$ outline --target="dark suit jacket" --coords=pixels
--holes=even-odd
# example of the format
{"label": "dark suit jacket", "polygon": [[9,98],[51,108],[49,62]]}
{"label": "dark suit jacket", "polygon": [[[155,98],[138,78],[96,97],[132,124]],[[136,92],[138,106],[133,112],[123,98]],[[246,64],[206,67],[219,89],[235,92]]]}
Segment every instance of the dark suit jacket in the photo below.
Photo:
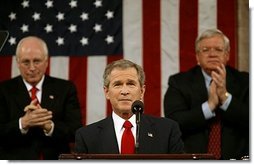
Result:
{"label": "dark suit jacket", "polygon": [[[168,84],[168,89],[165,95],[164,102],[164,106],[165,116],[178,122],[183,135],[183,139],[186,152],[191,153],[206,153],[207,149],[209,129],[209,123],[211,120],[207,121],[204,117],[201,106],[208,98],[208,93],[205,85],[205,81],[200,67],[197,66],[184,73],[179,73],[170,77]],[[227,90],[232,96],[232,100],[226,112],[220,109],[216,110],[221,114],[222,126],[222,159],[227,159],[234,158],[239,159],[241,156],[249,154],[249,73],[239,72],[231,67],[226,67],[227,74],[226,81]]]}
{"label": "dark suit jacket", "polygon": [[[183,143],[181,139],[181,133],[177,123],[172,120],[169,120],[165,118],[157,118],[145,115],[141,115],[140,132],[139,153],[155,154],[170,153],[183,153]],[[90,125],[81,128],[76,132],[75,145],[75,151],[78,153],[101,154],[119,154],[119,151],[115,132],[113,124],[113,120],[111,116],[100,121]],[[152,134],[152,137],[147,134]]]}
{"label": "dark suit jacket", "polygon": [[42,88],[42,97],[41,106],[53,112],[54,131],[51,137],[45,136],[43,130],[38,128],[30,128],[27,134],[21,134],[19,127],[19,118],[24,115],[24,107],[30,104],[30,96],[20,76],[1,83],[0,86],[0,158],[9,160],[14,159],[38,159],[39,153],[43,152],[44,159],[58,159],[59,154],[70,152],[69,143],[74,141],[75,131],[82,126],[81,122],[80,107],[75,86],[69,81],[53,78],[46,75]]}

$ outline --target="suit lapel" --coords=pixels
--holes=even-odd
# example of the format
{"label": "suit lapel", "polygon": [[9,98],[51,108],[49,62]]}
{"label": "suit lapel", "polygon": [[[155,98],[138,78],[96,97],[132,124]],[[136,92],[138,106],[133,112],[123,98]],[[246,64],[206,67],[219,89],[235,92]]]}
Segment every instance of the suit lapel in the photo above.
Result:
{"label": "suit lapel", "polygon": [[234,76],[233,76],[231,71],[230,68],[227,67],[226,70],[227,68],[226,72],[227,71],[226,83],[226,87],[229,93],[230,92],[233,96],[235,94],[233,93],[237,90],[234,89],[238,89],[238,88],[240,84],[234,79]]}
{"label": "suit lapel", "polygon": [[204,77],[201,71],[200,67],[196,67],[192,73],[191,78],[192,76],[191,82],[187,82],[185,83],[191,85],[191,90],[192,88],[191,93],[195,96],[197,100],[194,102],[205,102],[203,101],[207,100],[208,96],[208,92],[206,87]]}
{"label": "suit lapel", "polygon": [[157,142],[156,141],[156,130],[154,128],[154,122],[148,119],[145,115],[141,115],[140,132],[140,139],[139,152],[142,153],[152,153],[153,151],[153,146],[155,146],[159,143]]}
{"label": "suit lapel", "polygon": [[13,88],[10,90],[13,90],[12,94],[13,94],[16,101],[15,102],[19,105],[17,106],[21,108],[19,109],[24,109],[24,107],[28,105],[29,103],[30,105],[31,98],[30,100],[29,92],[28,92],[26,87],[25,86],[24,81],[23,83],[22,79],[20,75],[18,78],[17,76],[17,80],[16,78],[14,82],[13,80]]}
{"label": "suit lapel", "polygon": [[53,84],[52,80],[49,76],[45,76],[45,77],[42,88],[43,89],[42,92],[42,96],[41,103],[42,107],[47,107],[48,109],[52,109],[52,108],[55,103],[56,98],[57,96],[55,90],[55,88]]}
{"label": "suit lapel", "polygon": [[100,139],[101,139],[99,144],[97,145],[101,145],[98,147],[101,148],[100,152],[103,153],[119,154],[119,151],[116,136],[114,128],[113,121],[112,117],[111,116],[107,118],[99,125],[98,124],[98,128],[100,132]]}

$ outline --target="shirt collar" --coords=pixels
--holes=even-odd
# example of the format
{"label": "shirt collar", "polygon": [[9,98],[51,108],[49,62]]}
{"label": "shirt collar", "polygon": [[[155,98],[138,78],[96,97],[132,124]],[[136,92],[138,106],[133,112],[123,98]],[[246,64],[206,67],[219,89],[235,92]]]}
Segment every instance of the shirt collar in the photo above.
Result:
{"label": "shirt collar", "polygon": [[[42,85],[45,78],[45,74],[39,82],[40,83],[37,83],[36,87],[40,92],[42,89]],[[31,90],[33,86],[26,81],[25,80],[24,78],[23,81],[28,91],[30,91]]]}
{"label": "shirt collar", "polygon": [[211,80],[212,80],[211,76],[209,76],[202,68],[202,73],[205,79],[205,83],[207,88],[209,88]]}
{"label": "shirt collar", "polygon": [[[123,125],[125,121],[125,119],[124,119],[119,116],[113,111],[112,112],[112,116],[114,124],[115,130],[119,132],[123,129]],[[135,123],[136,117],[136,115],[132,115],[130,119],[129,117],[129,120],[135,129],[136,125],[136,121]]]}

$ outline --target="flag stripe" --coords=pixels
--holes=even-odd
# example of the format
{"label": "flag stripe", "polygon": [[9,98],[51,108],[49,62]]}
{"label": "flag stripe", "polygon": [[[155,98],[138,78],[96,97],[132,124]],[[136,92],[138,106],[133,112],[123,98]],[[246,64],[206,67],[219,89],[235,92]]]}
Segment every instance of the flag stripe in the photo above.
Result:
{"label": "flag stripe", "polygon": [[19,71],[16,63],[16,59],[14,56],[12,59],[11,72],[11,76],[14,77],[18,75],[19,75]]}
{"label": "flag stripe", "polygon": [[230,58],[229,64],[234,67],[237,66],[236,63],[237,58],[236,54],[237,52],[236,48],[238,43],[237,42],[237,1],[235,0],[218,0],[218,4],[217,8],[218,8],[217,12],[218,24],[218,28],[224,32],[228,37],[230,41],[231,45]]}
{"label": "flag stripe", "polygon": [[142,0],[124,0],[123,3],[123,36],[124,54],[124,58],[133,61],[142,66],[143,65],[142,50],[143,45],[142,38]]}
{"label": "flag stripe", "polygon": [[88,65],[87,76],[88,81],[87,86],[87,108],[86,106],[87,112],[86,110],[87,118],[87,123],[89,124],[100,119],[104,118],[106,115],[106,101],[103,92],[103,84],[102,77],[104,69],[107,63],[107,58],[104,56],[96,57],[90,56],[92,57],[88,57],[88,62],[87,60]]}
{"label": "flag stripe", "polygon": [[180,33],[180,43],[179,41],[180,49],[180,71],[185,71],[192,67],[196,64],[195,55],[195,49],[194,44],[197,34],[198,22],[197,18],[198,14],[198,0],[188,0],[188,3],[183,3],[186,1],[180,1],[180,21],[179,25]]}
{"label": "flag stripe", "polygon": [[[65,57],[65,56],[63,57],[51,57],[50,60],[50,75],[52,75],[52,76],[61,78],[67,80],[69,79],[69,57]],[[61,72],[58,71],[61,70]]]}
{"label": "flag stripe", "polygon": [[145,96],[145,103],[146,107],[150,107],[145,110],[145,113],[151,114],[156,116],[160,116],[161,115],[159,110],[161,109],[161,86],[160,88],[161,82],[161,75],[160,77],[161,69],[161,53],[160,48],[161,50],[160,37],[161,36],[160,29],[160,1],[151,1],[143,0],[143,56],[143,62],[144,66],[143,67],[146,74],[146,90],[147,92]]}
{"label": "flag stripe", "polygon": [[11,56],[7,56],[5,57],[1,57],[0,64],[1,62],[0,67],[1,65],[0,74],[1,72],[0,77],[0,81],[4,80],[6,78],[11,77],[12,71],[11,66],[12,68],[12,58]]}
{"label": "flag stripe", "polygon": [[86,112],[87,106],[87,72],[87,57],[79,57],[75,56],[75,57],[70,58],[69,63],[70,68],[69,70],[69,74],[70,80],[72,80],[76,86],[80,103],[82,118],[82,122],[85,126],[87,118]]}
{"label": "flag stripe", "polygon": [[208,2],[207,4],[207,0],[199,0],[198,3],[198,34],[202,33],[205,29],[210,28],[216,28],[217,26],[217,0],[210,0],[209,4]]}

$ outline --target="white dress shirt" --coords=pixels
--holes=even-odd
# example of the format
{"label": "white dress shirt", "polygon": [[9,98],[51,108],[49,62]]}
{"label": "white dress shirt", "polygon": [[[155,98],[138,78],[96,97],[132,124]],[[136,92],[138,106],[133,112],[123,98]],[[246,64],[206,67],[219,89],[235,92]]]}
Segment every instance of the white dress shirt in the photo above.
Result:
{"label": "white dress shirt", "polygon": [[[115,131],[118,145],[119,153],[121,153],[121,140],[124,130],[123,125],[125,121],[126,120],[120,117],[119,117],[113,110],[112,115],[114,126]],[[135,140],[136,142],[136,115],[134,114],[129,120],[133,126],[131,129],[132,132]]]}

